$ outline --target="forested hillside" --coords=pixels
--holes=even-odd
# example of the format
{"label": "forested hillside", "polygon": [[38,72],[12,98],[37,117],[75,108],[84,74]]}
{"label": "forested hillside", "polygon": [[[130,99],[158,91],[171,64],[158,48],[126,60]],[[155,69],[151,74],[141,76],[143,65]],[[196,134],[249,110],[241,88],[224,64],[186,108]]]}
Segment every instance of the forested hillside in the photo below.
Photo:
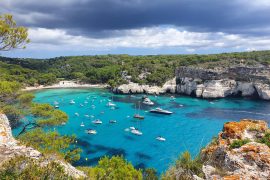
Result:
{"label": "forested hillside", "polygon": [[270,51],[255,51],[253,52],[229,53],[206,55],[155,55],[141,56],[119,55],[78,56],[62,57],[47,59],[25,59],[0,57],[1,79],[5,79],[7,80],[16,78],[17,81],[26,83],[27,85],[42,84],[49,84],[55,82],[56,78],[75,79],[89,83],[107,83],[113,86],[127,82],[127,80],[143,84],[158,85],[162,85],[167,80],[173,77],[175,69],[180,66],[194,66],[208,68],[237,65],[241,63],[245,60],[245,65],[270,65]]}

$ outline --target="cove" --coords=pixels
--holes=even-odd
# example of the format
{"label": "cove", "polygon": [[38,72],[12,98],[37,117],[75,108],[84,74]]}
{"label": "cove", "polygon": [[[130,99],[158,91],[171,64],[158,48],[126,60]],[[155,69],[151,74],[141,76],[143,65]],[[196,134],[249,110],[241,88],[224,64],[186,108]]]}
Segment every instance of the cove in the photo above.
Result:
{"label": "cove", "polygon": [[[170,100],[170,95],[154,96],[148,96],[155,103],[155,107],[160,107],[175,112],[171,115],[164,115],[152,114],[148,112],[152,107],[151,106],[141,105],[139,110],[134,107],[141,101],[142,95],[116,95],[104,89],[96,89],[53,89],[36,91],[34,101],[40,103],[48,103],[53,105],[54,101],[59,102],[59,109],[65,111],[69,116],[69,121],[64,125],[55,127],[62,135],[70,135],[75,134],[78,140],[77,145],[83,150],[80,160],[73,165],[88,166],[95,165],[102,156],[122,155],[136,167],[139,168],[154,167],[160,173],[164,172],[178,157],[183,152],[188,150],[193,157],[197,155],[200,149],[206,145],[211,141],[212,137],[217,135],[222,129],[224,123],[230,121],[238,121],[243,118],[258,119],[263,119],[270,123],[270,103],[266,101],[252,100],[240,98],[232,98],[212,100],[199,99],[185,96],[176,96],[175,100]],[[143,132],[143,136],[136,136],[124,130],[132,126],[137,127]],[[133,118],[134,113],[139,111],[146,118],[143,120],[137,120]],[[112,100],[118,106],[113,110],[107,106],[108,100]],[[97,135],[90,135],[85,133],[85,129],[96,129]],[[166,142],[160,142],[155,139],[160,135],[166,138]],[[91,122],[96,119],[100,119],[103,123],[100,125],[96,125]],[[21,127],[12,130],[15,136],[19,131]],[[110,124],[109,120],[117,120],[116,124]],[[74,100],[75,104],[70,105],[70,100]],[[83,121],[84,127],[80,126]],[[80,116],[75,116],[76,112]]]}

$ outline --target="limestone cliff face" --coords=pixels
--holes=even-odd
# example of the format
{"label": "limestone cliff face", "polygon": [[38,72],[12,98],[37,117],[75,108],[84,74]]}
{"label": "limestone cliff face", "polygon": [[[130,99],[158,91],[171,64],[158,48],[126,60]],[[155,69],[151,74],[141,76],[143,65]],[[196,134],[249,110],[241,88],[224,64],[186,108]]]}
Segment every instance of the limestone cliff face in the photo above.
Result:
{"label": "limestone cliff face", "polygon": [[[243,179],[247,180],[251,179],[266,180],[270,178],[270,148],[266,144],[258,143],[257,140],[264,136],[268,129],[267,123],[263,121],[259,121],[251,120],[244,119],[239,122],[230,122],[225,124],[223,130],[219,135],[217,141],[207,146],[202,152],[202,156],[205,160],[203,167],[203,171],[205,174],[206,179],[239,179]],[[247,138],[250,142],[238,148],[231,148],[230,145],[236,140],[243,140],[247,140]]]}
{"label": "limestone cliff face", "polygon": [[270,68],[266,67],[235,67],[225,68],[221,70],[207,69],[198,68],[190,67],[182,67],[176,70],[176,80],[177,84],[176,88],[176,92],[182,94],[191,95],[202,98],[221,98],[229,96],[234,96],[236,95],[245,97],[248,96],[257,96],[262,99],[266,100],[270,100]]}
{"label": "limestone cliff face", "polygon": [[23,145],[22,144],[21,146],[19,141],[15,140],[12,134],[10,126],[9,121],[5,115],[4,114],[0,114],[0,166],[5,162],[12,158],[16,156],[24,156],[29,157],[35,159],[45,159],[43,163],[43,165],[45,165],[52,161],[59,163],[59,165],[63,166],[65,172],[69,175],[75,178],[85,177],[85,174],[74,167],[68,163],[55,159],[52,157],[49,159],[43,156],[43,154],[36,150],[30,147],[27,147]]}
{"label": "limestone cliff face", "polygon": [[115,93],[124,94],[138,94],[142,93],[151,94],[162,94],[167,92],[170,93],[175,93],[176,91],[176,79],[174,78],[165,83],[162,87],[157,86],[141,85],[137,84],[139,83],[134,83],[130,82],[129,84],[125,84],[121,85],[120,86],[113,89],[114,94]]}

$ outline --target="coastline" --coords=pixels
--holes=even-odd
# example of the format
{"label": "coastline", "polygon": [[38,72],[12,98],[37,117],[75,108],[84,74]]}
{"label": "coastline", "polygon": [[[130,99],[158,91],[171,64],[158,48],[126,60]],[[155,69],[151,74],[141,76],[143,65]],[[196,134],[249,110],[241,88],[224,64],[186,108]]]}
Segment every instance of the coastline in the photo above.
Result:
{"label": "coastline", "polygon": [[46,86],[42,85],[38,86],[32,86],[23,88],[22,91],[32,91],[46,89],[52,89],[69,88],[106,88],[109,86],[105,84],[87,84],[79,83],[75,81],[60,81],[57,83],[52,85]]}

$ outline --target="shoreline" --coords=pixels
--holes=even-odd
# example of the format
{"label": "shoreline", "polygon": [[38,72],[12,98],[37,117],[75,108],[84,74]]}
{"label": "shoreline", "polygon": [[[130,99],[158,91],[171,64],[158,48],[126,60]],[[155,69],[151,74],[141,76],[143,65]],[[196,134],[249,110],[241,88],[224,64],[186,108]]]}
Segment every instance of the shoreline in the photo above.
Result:
{"label": "shoreline", "polygon": [[42,85],[38,86],[32,86],[23,88],[22,91],[32,91],[46,89],[53,89],[70,88],[106,88],[109,86],[105,84],[82,84],[78,83],[75,81],[60,81],[57,83],[52,85],[46,86]]}

